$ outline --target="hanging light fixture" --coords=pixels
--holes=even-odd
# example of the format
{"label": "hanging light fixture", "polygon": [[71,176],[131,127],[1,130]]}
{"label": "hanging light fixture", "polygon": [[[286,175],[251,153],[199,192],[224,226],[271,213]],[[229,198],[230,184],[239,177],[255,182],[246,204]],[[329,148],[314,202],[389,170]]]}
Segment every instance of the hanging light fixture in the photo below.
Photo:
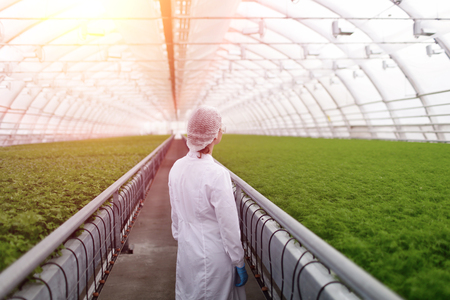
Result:
{"label": "hanging light fixture", "polygon": [[360,78],[364,77],[364,72],[361,70],[356,70],[354,71],[353,72],[353,78]]}
{"label": "hanging light fixture", "polygon": [[0,80],[1,81],[0,88],[0,89],[4,89],[11,90],[11,82],[7,81],[2,81]]}
{"label": "hanging light fixture", "polygon": [[9,77],[12,75],[12,68],[10,64],[8,63],[4,64],[1,68],[0,66],[0,73],[2,73]]}
{"label": "hanging light fixture", "polygon": [[333,67],[332,67],[334,71],[341,69],[345,69],[346,67],[346,66],[335,61],[333,61]]}
{"label": "hanging light fixture", "polygon": [[385,61],[382,62],[382,66],[384,70],[385,70],[389,68],[395,68],[397,66],[394,62],[390,61],[383,60]]}
{"label": "hanging light fixture", "polygon": [[303,52],[305,60],[308,56],[319,56],[320,54],[320,50],[316,48],[316,49],[309,46],[303,46]]}
{"label": "hanging light fixture", "polygon": [[98,37],[105,36],[105,30],[102,28],[94,28],[93,26],[89,26],[88,21],[84,20],[80,23],[79,30],[79,36],[82,40],[86,40],[89,35],[92,36],[96,36]]}
{"label": "hanging light fixture", "polygon": [[433,55],[437,55],[443,53],[444,53],[444,49],[443,49],[438,45],[430,45],[426,46],[426,52],[429,57],[431,57]]}
{"label": "hanging light fixture", "polygon": [[40,62],[43,62],[45,59],[45,53],[42,46],[38,46],[34,51],[30,52],[26,52],[22,54],[24,59],[29,58],[38,58]]}
{"label": "hanging light fixture", "polygon": [[245,28],[242,30],[242,34],[247,35],[257,34],[259,33],[261,39],[263,38],[266,32],[266,27],[264,19],[261,19],[258,24],[258,27],[251,27]]}
{"label": "hanging light fixture", "polygon": [[430,36],[435,34],[436,33],[436,29],[433,28],[428,26],[429,27],[424,27],[427,25],[419,21],[415,21],[413,27],[414,36],[417,38],[420,36]]}
{"label": "hanging light fixture", "polygon": [[373,55],[378,55],[383,53],[383,52],[380,48],[376,48],[372,45],[367,45],[366,47],[365,45],[365,50],[367,58],[370,58],[372,54]]}
{"label": "hanging light fixture", "polygon": [[349,25],[350,24],[345,24],[341,22],[337,21],[333,21],[332,24],[332,32],[334,37],[337,38],[337,36],[342,35],[350,35],[354,33],[354,27]]}
{"label": "hanging light fixture", "polygon": [[334,76],[330,77],[330,85],[335,85],[340,84],[340,81],[338,77],[337,76]]}

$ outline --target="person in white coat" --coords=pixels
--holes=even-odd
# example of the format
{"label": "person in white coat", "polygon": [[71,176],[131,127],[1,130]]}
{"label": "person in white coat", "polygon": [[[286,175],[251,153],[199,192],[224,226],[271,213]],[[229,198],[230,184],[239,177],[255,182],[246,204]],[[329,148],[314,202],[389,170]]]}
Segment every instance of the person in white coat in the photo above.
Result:
{"label": "person in white coat", "polygon": [[215,108],[201,105],[192,115],[188,123],[187,134],[187,144],[190,151],[186,156],[176,161],[169,174],[169,191],[170,195],[173,238],[178,241],[176,276],[176,299],[190,300],[215,299],[213,300],[245,299],[245,291],[243,286],[247,280],[248,276],[245,270],[244,259],[244,251],[241,243],[238,216],[232,189],[230,176],[226,169],[215,163],[212,156],[213,147],[221,141],[223,130],[221,126],[221,116]]}

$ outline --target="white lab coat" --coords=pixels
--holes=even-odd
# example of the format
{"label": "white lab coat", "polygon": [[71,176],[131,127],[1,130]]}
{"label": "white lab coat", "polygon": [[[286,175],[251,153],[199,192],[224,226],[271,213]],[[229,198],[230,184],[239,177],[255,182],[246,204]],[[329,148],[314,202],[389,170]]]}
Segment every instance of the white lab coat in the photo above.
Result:
{"label": "white lab coat", "polygon": [[245,299],[245,289],[234,287],[235,266],[242,266],[244,253],[240,239],[240,232],[237,211],[233,195],[230,175],[226,169],[215,163],[211,155],[204,155],[199,159],[198,152],[191,152],[174,163],[169,175],[169,184],[170,200],[172,208],[172,230],[173,236],[178,242],[177,264],[176,271],[176,299],[203,300],[212,299],[216,300]]}

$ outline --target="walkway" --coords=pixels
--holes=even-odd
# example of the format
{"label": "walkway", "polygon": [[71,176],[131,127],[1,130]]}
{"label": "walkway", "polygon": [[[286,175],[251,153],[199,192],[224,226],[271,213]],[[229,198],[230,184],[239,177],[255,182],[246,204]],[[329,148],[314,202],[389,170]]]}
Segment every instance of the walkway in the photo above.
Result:
{"label": "walkway", "polygon": [[[134,246],[134,254],[121,254],[118,258],[110,275],[100,295],[99,300],[140,300],[155,299],[168,300],[175,299],[175,279],[177,244],[171,233],[171,224],[169,194],[167,182],[170,169],[175,161],[187,153],[187,148],[182,140],[174,140],[159,170],[147,196],[144,205],[129,237],[129,243]],[[255,279],[251,276],[246,286],[247,300],[253,300],[265,299]]]}

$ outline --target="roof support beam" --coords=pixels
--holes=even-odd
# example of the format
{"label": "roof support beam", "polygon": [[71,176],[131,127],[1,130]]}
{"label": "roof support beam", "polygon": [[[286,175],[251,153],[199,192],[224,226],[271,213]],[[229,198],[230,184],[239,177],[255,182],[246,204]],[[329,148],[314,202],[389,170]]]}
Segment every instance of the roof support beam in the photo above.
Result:
{"label": "roof support beam", "polygon": [[160,2],[161,14],[163,18],[164,33],[165,37],[166,47],[168,57],[168,61],[170,69],[170,73],[172,90],[172,94],[174,107],[174,111],[175,119],[178,120],[177,109],[177,105],[175,85],[176,82],[175,77],[174,54],[173,40],[172,19],[172,15],[171,0],[159,0]]}

